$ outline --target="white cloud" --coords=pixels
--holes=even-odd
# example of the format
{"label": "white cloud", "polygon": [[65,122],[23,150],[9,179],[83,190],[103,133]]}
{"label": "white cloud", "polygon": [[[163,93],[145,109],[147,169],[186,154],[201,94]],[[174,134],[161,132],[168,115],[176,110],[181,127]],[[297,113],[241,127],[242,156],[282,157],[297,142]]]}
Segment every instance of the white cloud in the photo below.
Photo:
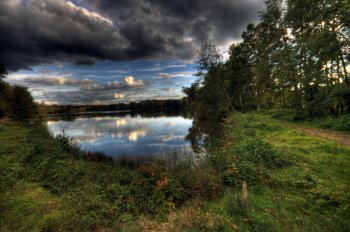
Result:
{"label": "white cloud", "polygon": [[68,0],[67,4],[72,10],[80,12],[85,16],[93,20],[99,21],[97,20],[99,20],[104,22],[112,26],[113,26],[113,22],[109,19],[105,17],[104,17],[97,13],[89,10],[83,7],[76,6],[75,4],[69,1]]}
{"label": "white cloud", "polygon": [[93,80],[86,78],[81,80],[67,77],[57,76],[50,76],[42,77],[44,76],[39,77],[31,76],[22,76],[13,77],[13,83],[15,79],[19,80],[16,82],[19,84],[34,84],[44,86],[56,86],[54,85],[60,86],[64,86],[62,85],[69,86],[85,86],[91,85],[95,83]]}
{"label": "white cloud", "polygon": [[126,94],[114,94],[114,98],[117,99],[124,99],[125,95]]}
{"label": "white cloud", "polygon": [[[141,71],[148,72],[157,71],[161,71],[166,69],[175,68],[182,68],[187,67],[187,64],[190,64],[188,63],[186,64],[175,64],[163,66],[158,66],[151,68],[142,69]],[[193,61],[192,59],[190,63],[194,63],[193,62]]]}
{"label": "white cloud", "polygon": [[169,79],[173,77],[171,74],[167,73],[160,73],[157,75],[165,79]]}
{"label": "white cloud", "polygon": [[232,39],[230,40],[229,40],[219,46],[217,46],[217,48],[220,52],[222,55],[223,60],[228,60],[230,55],[229,54],[230,45],[235,44],[242,42],[242,39]]}
{"label": "white cloud", "polygon": [[144,82],[141,80],[136,80],[134,77],[130,76],[125,76],[124,79],[125,85],[129,87],[140,87],[144,86]]}
{"label": "white cloud", "polygon": [[115,125],[118,127],[121,127],[126,125],[127,123],[125,119],[118,119],[115,121]]}
{"label": "white cloud", "polygon": [[130,132],[128,137],[129,141],[137,142],[135,141],[137,141],[139,137],[143,137],[146,136],[147,132],[148,132],[147,129],[143,128],[143,129]]}
{"label": "white cloud", "polygon": [[194,73],[195,72],[186,71],[184,72],[168,73],[159,73],[158,76],[165,79],[168,79],[176,77],[192,77]]}

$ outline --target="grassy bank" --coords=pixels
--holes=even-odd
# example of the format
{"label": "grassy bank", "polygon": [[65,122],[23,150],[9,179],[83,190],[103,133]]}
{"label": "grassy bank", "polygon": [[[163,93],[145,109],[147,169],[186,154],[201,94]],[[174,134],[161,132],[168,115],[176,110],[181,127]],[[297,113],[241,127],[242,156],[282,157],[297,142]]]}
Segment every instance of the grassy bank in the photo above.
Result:
{"label": "grassy bank", "polygon": [[324,129],[328,129],[332,130],[345,132],[350,133],[350,115],[342,115],[335,117],[329,116],[325,116],[317,118],[311,118],[299,116],[292,110],[281,109],[279,110],[272,110],[260,111],[259,114],[276,119],[288,122],[296,123],[300,124],[304,126],[314,127]]}
{"label": "grassy bank", "polygon": [[[334,142],[327,141],[306,135],[296,130],[288,128],[263,114],[251,113],[253,114],[237,114],[229,118],[225,123],[226,135],[221,148],[211,150],[210,162],[221,178],[225,187],[221,196],[215,200],[195,202],[183,208],[170,218],[170,223],[164,225],[167,231],[340,231],[350,231],[350,225],[350,148],[339,145]],[[246,206],[241,205],[242,192],[241,185],[243,180],[248,181],[248,201]],[[180,223],[185,216],[186,215],[187,223]]]}
{"label": "grassy bank", "polygon": [[[237,223],[242,228],[247,227],[264,231],[348,231],[350,227],[349,215],[350,193],[350,149],[339,145],[333,142],[324,141],[314,137],[307,136],[295,130],[284,127],[269,118],[256,114],[248,114],[232,116],[227,122],[228,134],[227,142],[237,140],[229,146],[233,149],[233,153],[242,152],[247,156],[254,156],[258,159],[255,164],[263,161],[270,165],[276,162],[270,154],[274,154],[282,161],[277,168],[269,168],[260,174],[251,173],[258,176],[266,175],[266,181],[262,180],[259,182],[265,184],[252,184],[250,198],[246,216],[248,223],[241,223],[240,217],[234,216]],[[225,205],[221,200],[217,205],[210,206],[216,208]],[[265,150],[271,145],[275,151]],[[242,136],[237,138],[237,134]]]}
{"label": "grassy bank", "polygon": [[[83,154],[64,137],[52,138],[44,127],[10,122],[0,123],[0,231],[151,231],[245,231],[249,230],[264,231],[349,231],[350,173],[350,149],[331,142],[308,136],[277,123],[265,115],[257,114],[237,114],[228,118],[225,124],[225,136],[219,144],[208,148],[210,155],[200,163],[193,166],[191,161],[182,162],[173,170],[160,163],[153,163],[134,168],[114,164],[109,160],[97,162],[82,159]],[[248,201],[246,207],[241,203],[241,188],[243,179],[248,182]]]}
{"label": "grassy bank", "polygon": [[[198,195],[209,198],[214,197],[220,189],[216,190],[217,180],[215,176],[210,176],[210,169],[194,180],[191,176],[199,170],[190,168],[190,161],[184,161],[174,169],[168,169],[166,165],[161,163],[152,163],[135,168],[115,164],[108,159],[97,162],[80,159],[85,155],[66,138],[61,136],[53,138],[49,135],[45,128],[38,125],[28,125],[12,122],[0,123],[0,198],[0,231],[39,231],[43,230],[56,231],[95,231],[114,230],[139,231],[143,225],[137,221],[146,218],[153,221],[165,221],[168,212],[180,206],[186,201]],[[205,180],[209,184],[202,186]]]}

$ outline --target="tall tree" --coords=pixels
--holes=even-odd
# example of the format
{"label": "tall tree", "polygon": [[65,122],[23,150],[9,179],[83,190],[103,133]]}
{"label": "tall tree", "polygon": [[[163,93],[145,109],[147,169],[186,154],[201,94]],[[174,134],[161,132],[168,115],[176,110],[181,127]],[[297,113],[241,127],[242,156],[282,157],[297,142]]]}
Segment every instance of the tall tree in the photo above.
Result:
{"label": "tall tree", "polygon": [[228,60],[225,65],[225,80],[226,80],[230,96],[234,105],[235,109],[242,111],[251,110],[256,108],[256,100],[254,96],[252,67],[249,63],[249,55],[245,52],[244,47],[240,44],[233,44],[230,48],[230,56]]}
{"label": "tall tree", "polygon": [[0,64],[0,81],[2,81],[5,77],[6,79],[6,77],[8,73],[4,64]]}
{"label": "tall tree", "polygon": [[188,94],[189,101],[197,116],[197,117],[207,119],[217,119],[222,117],[230,109],[232,112],[233,107],[223,79],[223,71],[222,56],[217,48],[212,43],[205,43],[198,52],[197,65],[197,71],[196,75],[198,78],[196,82],[189,88],[185,88],[184,93]]}
{"label": "tall tree", "polygon": [[324,115],[337,115],[350,112],[350,38],[350,2],[345,0],[265,0],[266,9],[260,13],[260,21],[257,25],[249,24],[242,35],[242,43],[231,45],[229,60],[222,64],[215,46],[206,43],[199,52],[197,82],[189,88],[184,90],[188,97],[189,101],[195,102],[196,112],[207,112],[203,115],[219,113],[218,115],[226,115],[230,108],[239,110],[264,109],[275,107],[293,108],[300,117],[316,117]]}
{"label": "tall tree", "polygon": [[10,106],[10,116],[17,120],[24,120],[31,119],[37,116],[37,107],[30,93],[25,87],[19,86],[14,86],[9,89],[8,97],[8,101]]}

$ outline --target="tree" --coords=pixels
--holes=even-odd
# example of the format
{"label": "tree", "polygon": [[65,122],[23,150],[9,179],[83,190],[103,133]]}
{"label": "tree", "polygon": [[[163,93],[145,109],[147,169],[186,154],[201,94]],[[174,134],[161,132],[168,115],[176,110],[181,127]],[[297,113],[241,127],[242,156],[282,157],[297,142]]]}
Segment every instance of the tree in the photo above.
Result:
{"label": "tree", "polygon": [[198,71],[196,75],[199,76],[205,76],[206,73],[213,68],[218,65],[222,62],[222,55],[221,55],[219,50],[213,44],[209,43],[205,43],[198,52],[198,56],[196,61],[197,65]]}
{"label": "tree", "polygon": [[6,78],[8,73],[4,64],[0,64],[0,81],[1,81],[5,78]]}
{"label": "tree", "polygon": [[30,93],[25,87],[19,86],[14,86],[9,90],[10,92],[8,95],[8,99],[10,107],[10,116],[17,120],[25,120],[33,118],[37,116],[37,107]]}
{"label": "tree", "polygon": [[253,82],[253,78],[252,67],[249,63],[249,55],[245,51],[244,47],[240,44],[233,44],[230,48],[229,54],[230,54],[229,60],[225,63],[225,80],[227,81],[228,91],[231,99],[233,103],[235,109],[242,111],[251,110],[256,108],[256,100],[254,95],[254,91],[252,86]]}
{"label": "tree", "polygon": [[205,43],[198,52],[197,65],[197,71],[196,75],[198,78],[195,83],[192,84],[190,88],[184,88],[183,91],[186,95],[192,110],[198,118],[207,119],[220,119],[230,108],[233,112],[233,106],[229,95],[227,91],[226,84],[224,80],[224,73],[225,71],[223,67],[222,56],[217,48],[212,43]]}
{"label": "tree", "polygon": [[2,81],[7,75],[8,74],[6,68],[4,64],[0,64],[0,117],[3,117],[5,114],[7,110],[8,105],[7,105],[6,101],[6,97],[5,93],[8,86],[7,84]]}
{"label": "tree", "polygon": [[184,89],[188,100],[198,116],[205,117],[211,114],[211,117],[223,116],[234,109],[242,110],[267,109],[274,107],[293,108],[298,116],[311,118],[326,115],[338,115],[350,112],[350,78],[349,74],[350,62],[350,22],[349,18],[350,10],[349,0],[265,0],[266,8],[260,15],[260,22],[256,24],[249,24],[242,35],[243,42],[230,46],[230,58],[226,63],[222,62],[220,54],[213,44],[208,43],[203,45],[197,60],[198,68],[196,83],[189,88]]}

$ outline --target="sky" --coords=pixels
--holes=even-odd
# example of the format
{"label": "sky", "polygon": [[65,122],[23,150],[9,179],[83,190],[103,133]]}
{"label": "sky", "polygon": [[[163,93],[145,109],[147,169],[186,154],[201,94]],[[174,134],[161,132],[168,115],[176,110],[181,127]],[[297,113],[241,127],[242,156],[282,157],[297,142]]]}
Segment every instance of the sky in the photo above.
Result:
{"label": "sky", "polygon": [[7,82],[27,86],[36,101],[51,104],[105,104],[155,99],[177,99],[183,97],[182,87],[190,86],[194,80],[196,52],[204,42],[213,42],[226,58],[229,45],[240,41],[240,36],[247,25],[258,21],[259,11],[263,10],[263,0],[126,0],[0,0],[0,63],[5,64],[9,72]]}

